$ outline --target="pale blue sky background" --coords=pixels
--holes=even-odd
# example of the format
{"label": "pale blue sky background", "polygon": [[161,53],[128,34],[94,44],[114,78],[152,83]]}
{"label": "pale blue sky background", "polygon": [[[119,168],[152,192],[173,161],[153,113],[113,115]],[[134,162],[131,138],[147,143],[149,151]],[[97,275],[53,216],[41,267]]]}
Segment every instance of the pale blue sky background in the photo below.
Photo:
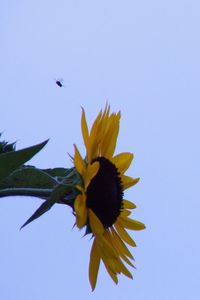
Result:
{"label": "pale blue sky background", "polygon": [[[122,116],[119,140],[116,152],[129,151],[135,153],[135,160],[128,175],[141,177],[141,182],[124,195],[138,205],[133,217],[144,222],[148,228],[144,231],[131,234],[139,246],[131,252],[135,255],[137,270],[133,271],[134,281],[119,275],[119,285],[115,286],[102,265],[95,292],[91,293],[88,277],[88,267],[91,242],[88,237],[81,238],[83,233],[73,228],[74,219],[69,208],[57,205],[48,213],[21,231],[18,229],[40,204],[41,200],[26,197],[6,198],[0,200],[0,298],[6,300],[102,299],[173,300],[198,300],[200,296],[200,254],[199,215],[200,206],[199,187],[199,157],[200,145],[199,141],[200,53],[200,1],[155,1],[69,1],[65,0],[47,1],[19,1],[0,0],[0,131],[4,131],[4,138],[10,141],[17,141],[18,149],[38,143],[50,137],[49,143],[30,163],[42,168],[61,166],[70,168],[71,164],[67,152],[73,154],[73,142],[77,144],[84,155],[84,150],[80,127],[81,106],[85,107],[90,125],[98,112],[108,100],[114,111],[121,110]],[[61,76],[65,82],[65,88],[58,88],[53,80]]]}

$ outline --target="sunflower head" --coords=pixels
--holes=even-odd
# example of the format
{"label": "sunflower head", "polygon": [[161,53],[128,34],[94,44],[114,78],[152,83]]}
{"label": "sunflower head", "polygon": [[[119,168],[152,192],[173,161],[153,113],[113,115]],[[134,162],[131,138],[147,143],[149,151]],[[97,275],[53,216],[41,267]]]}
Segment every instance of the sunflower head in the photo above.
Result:
{"label": "sunflower head", "polygon": [[134,264],[129,260],[133,258],[125,243],[135,247],[135,243],[129,235],[126,229],[139,230],[146,228],[143,223],[133,220],[128,216],[131,214],[130,210],[136,208],[133,203],[124,199],[124,190],[136,184],[140,180],[125,175],[126,170],[128,169],[133,159],[133,154],[128,152],[124,152],[114,156],[115,149],[119,130],[120,112],[116,113],[110,113],[110,107],[106,105],[105,109],[99,113],[92,126],[90,132],[88,129],[84,109],[82,109],[82,119],[81,121],[83,138],[86,149],[86,155],[85,159],[82,158],[77,147],[75,146],[74,164],[77,171],[80,175],[83,183],[76,186],[79,191],[74,203],[74,208],[76,219],[76,224],[78,228],[86,227],[86,233],[92,233],[94,238],[90,256],[89,277],[92,289],[95,288],[100,261],[102,260],[109,274],[116,284],[118,281],[117,274],[122,273],[132,279],[132,276],[126,267],[124,261],[131,266]]}

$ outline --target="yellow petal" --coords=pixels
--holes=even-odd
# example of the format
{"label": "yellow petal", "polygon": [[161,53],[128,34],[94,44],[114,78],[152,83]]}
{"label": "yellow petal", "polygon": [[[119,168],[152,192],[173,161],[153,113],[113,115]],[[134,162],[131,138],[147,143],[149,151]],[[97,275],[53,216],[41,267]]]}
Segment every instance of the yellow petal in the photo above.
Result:
{"label": "yellow petal", "polygon": [[117,254],[114,249],[112,244],[104,237],[106,236],[97,236],[97,241],[102,253],[102,257],[103,255],[109,262],[111,267],[115,265],[115,261],[117,258]]}
{"label": "yellow petal", "polygon": [[109,274],[112,280],[117,284],[118,284],[118,280],[117,275],[108,268],[106,266],[107,271]]}
{"label": "yellow petal", "polygon": [[97,246],[100,256],[105,264],[106,264],[110,271],[111,271],[114,273],[118,272],[119,271],[117,268],[116,261],[118,258],[117,254],[113,248],[113,247],[107,239],[101,235],[96,237],[96,242]]}
{"label": "yellow petal", "polygon": [[135,209],[136,207],[136,205],[128,200],[123,199],[123,208],[128,209]]}
{"label": "yellow petal", "polygon": [[74,163],[75,167],[79,173],[83,176],[85,172],[86,168],[85,163],[81,156],[77,147],[75,146],[77,145],[74,145],[75,151],[74,159]]}
{"label": "yellow petal", "polygon": [[120,237],[128,244],[133,247],[137,246],[136,245],[134,241],[126,231],[121,225],[117,220],[114,225]]}
{"label": "yellow petal", "polygon": [[94,290],[96,285],[97,278],[100,262],[100,257],[97,246],[96,245],[96,241],[94,238],[94,240],[91,251],[90,256],[89,273],[90,285],[91,283],[92,290]]}
{"label": "yellow petal", "polygon": [[132,213],[130,211],[123,209],[125,210],[122,210],[120,214],[122,216],[127,217]]}
{"label": "yellow petal", "polygon": [[[109,264],[111,269],[114,268],[113,270],[115,270],[114,263],[114,261],[118,258],[114,248],[113,247],[113,246],[107,238],[107,233],[103,226],[103,228],[101,228],[102,224],[101,223],[94,213],[93,213],[91,209],[89,209],[89,215],[90,225],[93,233],[94,233],[100,254],[101,257],[104,257]],[[91,216],[91,215],[93,215],[92,219]]]}
{"label": "yellow petal", "polygon": [[124,265],[119,257],[115,260],[113,261],[113,265],[111,269],[110,261],[104,259],[104,257],[102,257],[102,259],[109,274],[113,280],[117,283],[117,273],[122,273],[127,276],[127,277],[132,278],[132,276],[130,272],[128,270]]}
{"label": "yellow petal", "polygon": [[90,136],[91,138],[95,138],[99,128],[99,124],[101,123],[102,113],[102,111],[100,111],[93,124],[90,132]]}
{"label": "yellow petal", "polygon": [[102,154],[102,156],[104,156],[109,159],[111,159],[114,153],[116,146],[117,139],[119,131],[119,124],[120,116],[120,112],[116,115],[117,114],[112,114],[109,121],[110,125],[106,133],[103,137],[101,148]]}
{"label": "yellow petal", "polygon": [[117,263],[120,270],[120,272],[122,272],[126,277],[127,275],[127,277],[132,279],[133,278],[131,273],[130,272],[125,266],[121,260],[122,259],[118,259]]}
{"label": "yellow petal", "polygon": [[121,177],[123,189],[124,190],[136,184],[137,184],[140,179],[141,178],[133,178],[128,176],[122,175]]}
{"label": "yellow petal", "polygon": [[120,255],[123,260],[129,265],[134,268],[135,268],[135,267],[129,259],[122,253]]}
{"label": "yellow petal", "polygon": [[110,107],[107,106],[107,103],[106,106],[102,115],[101,120],[99,123],[98,130],[98,137],[100,137],[99,141],[100,145],[103,137],[104,137],[108,127],[109,127],[109,121],[108,123],[109,115]]}
{"label": "yellow petal", "polygon": [[[111,260],[107,260],[107,258],[105,261],[107,264],[111,269],[114,273],[121,273],[121,272],[125,275],[130,278],[132,278],[132,276],[128,269],[124,265],[119,257],[118,253],[117,248],[114,247],[113,240],[111,237],[111,234],[106,231],[104,235],[109,244],[111,244],[116,253],[116,259]],[[111,264],[112,262],[112,266]],[[123,251],[122,252],[123,254]]]}
{"label": "yellow petal", "polygon": [[102,116],[102,120],[106,119],[106,121],[109,116],[110,110],[110,104],[109,106],[107,102]]}
{"label": "yellow petal", "polygon": [[[114,264],[115,268],[114,266],[115,271],[119,271],[116,268],[116,260],[118,260],[118,256],[119,256],[117,253],[114,245],[111,238],[111,234],[107,229],[104,233],[104,237],[107,243],[105,244],[108,245],[109,245],[110,249],[113,249],[110,252],[111,256],[111,259]],[[109,258],[110,260],[110,257],[108,257]]]}
{"label": "yellow petal", "polygon": [[105,260],[102,258],[104,264],[108,273],[113,281],[117,284],[118,283],[118,279],[116,273],[117,272],[112,271],[109,267]]}
{"label": "yellow petal", "polygon": [[76,222],[78,227],[81,228],[86,224],[87,218],[87,213],[86,202],[85,195],[79,194],[76,198],[74,203],[74,207],[76,214]]}
{"label": "yellow petal", "polygon": [[124,253],[124,254],[132,259],[133,259],[133,256],[132,255],[124,243],[116,232],[114,228],[112,226],[111,228],[112,234],[114,239],[118,246],[118,248],[120,248],[122,253]]}
{"label": "yellow petal", "polygon": [[93,164],[89,164],[87,168],[87,171],[85,172],[84,179],[85,188],[86,190],[89,185],[92,179],[93,178],[95,177],[99,169],[100,165],[98,161],[94,162]]}
{"label": "yellow petal", "polygon": [[145,229],[145,225],[141,222],[134,220],[131,219],[126,217],[120,216],[118,218],[118,222],[124,227],[128,229],[136,230],[140,230]]}
{"label": "yellow petal", "polygon": [[127,152],[123,152],[125,153],[121,153],[112,158],[112,161],[119,171],[122,176],[129,167],[132,161],[134,156],[132,155],[134,154]]}
{"label": "yellow petal", "polygon": [[86,149],[88,148],[89,136],[88,128],[86,120],[85,113],[84,109],[82,107],[82,116],[81,121],[82,133],[84,142]]}
{"label": "yellow petal", "polygon": [[123,251],[119,246],[118,243],[117,243],[115,238],[113,237],[112,233],[112,231],[109,235],[114,248],[115,248],[116,251],[121,258],[128,264],[133,267],[134,267],[134,266],[126,256]]}
{"label": "yellow petal", "polygon": [[91,209],[88,210],[89,216],[89,220],[92,231],[95,235],[103,235],[103,234],[105,230],[101,222],[95,214]]}
{"label": "yellow petal", "polygon": [[90,136],[89,138],[90,140],[89,145],[87,150],[88,150],[88,161],[90,164],[92,160],[98,156],[98,146],[101,136],[99,134],[99,128],[101,120],[102,115],[102,111],[100,111],[100,112],[95,120],[93,124],[90,132]]}

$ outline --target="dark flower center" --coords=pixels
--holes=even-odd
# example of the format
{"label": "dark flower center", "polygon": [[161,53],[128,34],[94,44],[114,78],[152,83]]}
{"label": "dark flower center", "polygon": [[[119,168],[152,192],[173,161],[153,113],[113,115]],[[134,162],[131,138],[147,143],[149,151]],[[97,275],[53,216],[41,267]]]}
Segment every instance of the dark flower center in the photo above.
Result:
{"label": "dark flower center", "polygon": [[103,157],[99,157],[94,159],[92,163],[99,160],[100,166],[99,170],[96,175],[91,181],[87,189],[87,207],[93,210],[93,211],[103,224],[105,228],[111,227],[115,222],[120,213],[122,206],[123,195],[122,186],[120,175],[115,165],[107,159]]}

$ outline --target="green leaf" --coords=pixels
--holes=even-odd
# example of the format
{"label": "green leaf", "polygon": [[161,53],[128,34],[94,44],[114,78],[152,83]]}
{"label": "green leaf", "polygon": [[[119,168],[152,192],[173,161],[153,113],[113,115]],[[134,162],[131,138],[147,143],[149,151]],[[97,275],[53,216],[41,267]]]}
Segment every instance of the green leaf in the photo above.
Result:
{"label": "green leaf", "polygon": [[73,186],[69,185],[60,184],[56,186],[48,200],[45,201],[35,212],[21,227],[20,229],[21,229],[33,221],[38,218],[49,210],[56,202],[60,202],[61,200],[65,195],[68,191],[72,189],[72,187]]}
{"label": "green leaf", "polygon": [[[3,140],[1,141],[0,142],[0,154],[3,153],[9,152],[11,151],[15,151],[16,143],[17,142],[9,143],[7,141]],[[0,139],[2,135],[2,134],[1,132],[0,135]]]}
{"label": "green leaf", "polygon": [[53,177],[63,178],[67,176],[71,171],[71,168],[65,169],[67,168],[56,167],[58,168],[49,169],[45,169],[41,170]]}
{"label": "green leaf", "polygon": [[47,144],[48,140],[47,140],[42,143],[26,148],[21,150],[8,152],[6,153],[0,154],[0,180],[4,179],[5,178],[22,165],[29,160],[37,153]]}
{"label": "green leaf", "polygon": [[49,174],[49,175],[54,177],[59,183],[70,184],[74,184],[76,185],[81,179],[80,175],[79,175],[74,167],[70,168],[67,168],[69,169],[63,168],[46,169],[42,169],[44,172]]}
{"label": "green leaf", "polygon": [[40,189],[38,188],[46,189],[50,189],[54,187],[58,183],[57,180],[42,170],[34,167],[28,166],[30,167],[23,166],[15,171],[7,177],[0,182],[0,190],[2,189],[15,188],[35,188]]}

